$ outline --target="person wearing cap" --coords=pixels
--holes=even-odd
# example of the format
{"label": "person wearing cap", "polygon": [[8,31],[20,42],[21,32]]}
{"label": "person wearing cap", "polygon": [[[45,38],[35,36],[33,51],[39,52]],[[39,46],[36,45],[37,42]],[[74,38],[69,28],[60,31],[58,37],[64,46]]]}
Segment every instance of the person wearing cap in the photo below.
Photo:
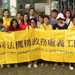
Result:
{"label": "person wearing cap", "polygon": [[[54,24],[53,29],[54,30],[62,30],[67,29],[67,25],[65,24],[63,23],[65,22],[63,22],[65,18],[63,14],[61,13],[59,13],[57,17],[58,23]],[[63,68],[65,66],[63,62],[61,63],[62,65]],[[55,63],[54,66],[57,66],[58,64],[59,63]]]}
{"label": "person wearing cap", "polygon": [[64,24],[63,20],[64,22],[65,18],[64,15],[61,13],[59,13],[57,17],[58,23],[54,24],[53,29],[56,30],[62,30],[67,29],[68,25],[67,27],[67,24]]}

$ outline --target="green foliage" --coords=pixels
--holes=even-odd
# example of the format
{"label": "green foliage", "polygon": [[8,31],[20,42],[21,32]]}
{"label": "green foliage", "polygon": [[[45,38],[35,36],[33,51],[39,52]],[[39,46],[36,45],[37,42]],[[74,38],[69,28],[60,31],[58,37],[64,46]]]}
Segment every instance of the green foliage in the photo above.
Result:
{"label": "green foliage", "polygon": [[2,16],[2,9],[0,7],[0,19]]}

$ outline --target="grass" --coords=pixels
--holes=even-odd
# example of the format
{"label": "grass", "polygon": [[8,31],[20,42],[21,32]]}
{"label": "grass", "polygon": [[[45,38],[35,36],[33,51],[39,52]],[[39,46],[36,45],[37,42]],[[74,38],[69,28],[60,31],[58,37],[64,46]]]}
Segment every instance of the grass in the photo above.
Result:
{"label": "grass", "polygon": [[29,69],[28,70],[27,65],[23,64],[20,64],[18,68],[13,67],[9,68],[6,68],[0,69],[0,75],[75,75],[75,70],[71,71],[72,70],[69,70],[68,66],[63,67],[60,65],[55,68],[57,69],[53,69],[54,65],[53,67],[53,64],[49,64],[49,66],[47,67],[43,66],[45,67],[40,67],[42,66],[38,65],[38,68],[36,69],[32,67],[33,68]]}

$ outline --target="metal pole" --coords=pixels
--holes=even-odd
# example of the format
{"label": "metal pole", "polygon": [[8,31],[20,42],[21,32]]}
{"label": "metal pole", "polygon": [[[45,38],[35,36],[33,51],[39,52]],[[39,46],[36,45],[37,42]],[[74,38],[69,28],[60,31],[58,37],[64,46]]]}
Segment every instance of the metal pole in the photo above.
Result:
{"label": "metal pole", "polygon": [[47,0],[49,1],[48,4],[51,5],[51,0]]}
{"label": "metal pole", "polygon": [[51,0],[47,0],[48,4],[50,7],[50,14],[51,12]]}

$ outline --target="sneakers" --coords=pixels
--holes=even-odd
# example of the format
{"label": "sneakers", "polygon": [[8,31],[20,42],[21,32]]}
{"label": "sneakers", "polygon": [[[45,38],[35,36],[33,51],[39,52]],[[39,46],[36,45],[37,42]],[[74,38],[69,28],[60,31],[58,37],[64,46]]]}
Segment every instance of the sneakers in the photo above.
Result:
{"label": "sneakers", "polygon": [[4,65],[1,65],[1,68],[4,68]]}
{"label": "sneakers", "polygon": [[37,64],[34,63],[33,66],[35,68],[37,68]]}
{"label": "sneakers", "polygon": [[69,66],[70,71],[71,70],[73,70],[75,69],[71,66]]}
{"label": "sneakers", "polygon": [[44,65],[44,63],[41,63],[42,68]]}
{"label": "sneakers", "polygon": [[32,63],[29,63],[28,66],[28,68],[31,68],[32,67]]}
{"label": "sneakers", "polygon": [[55,67],[58,66],[58,63],[55,63],[54,65]]}
{"label": "sneakers", "polygon": [[65,67],[65,65],[66,64],[62,63],[62,67]]}
{"label": "sneakers", "polygon": [[45,63],[45,67],[48,67],[48,63]]}
{"label": "sneakers", "polygon": [[28,68],[31,68],[32,66],[33,65],[34,68],[37,68],[37,63],[34,62],[33,64],[32,63],[31,61],[28,65]]}
{"label": "sneakers", "polygon": [[74,70],[74,67],[70,64],[69,63],[69,68],[70,70]]}

